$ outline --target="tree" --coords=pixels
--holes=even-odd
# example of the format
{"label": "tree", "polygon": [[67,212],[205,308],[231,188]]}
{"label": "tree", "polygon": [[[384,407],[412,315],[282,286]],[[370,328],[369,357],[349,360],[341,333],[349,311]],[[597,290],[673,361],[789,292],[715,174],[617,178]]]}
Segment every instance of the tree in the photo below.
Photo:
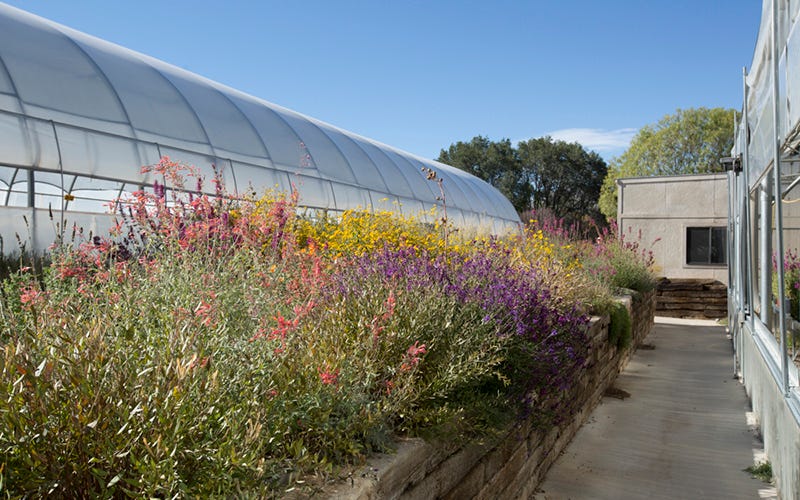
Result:
{"label": "tree", "polygon": [[599,214],[597,203],[601,185],[607,171],[606,162],[594,152],[588,152],[577,143],[568,143],[547,137],[520,142],[515,149],[508,138],[495,142],[483,136],[476,136],[471,141],[452,144],[447,150],[441,150],[438,161],[464,170],[490,183],[505,195],[520,214],[533,208],[537,210],[547,209],[550,214],[571,222],[581,219],[587,214],[597,219]]}
{"label": "tree", "polygon": [[732,109],[702,107],[683,110],[679,109],[672,115],[666,115],[657,124],[644,126],[633,139],[628,149],[619,157],[612,160],[606,177],[603,184],[599,202],[602,213],[609,218],[615,218],[617,214],[617,179],[628,177],[693,174],[717,172],[721,170],[719,159],[730,154],[733,144],[733,129],[736,112]]}
{"label": "tree", "polygon": [[588,216],[595,220],[599,220],[598,200],[602,184],[607,172],[606,162],[595,152],[588,152],[577,142],[569,143],[546,136],[541,138],[524,141],[518,144],[518,153],[526,179],[532,190],[532,207],[536,210],[547,209],[551,214],[568,222],[576,222]]}
{"label": "tree", "polygon": [[510,200],[515,209],[520,213],[530,208],[531,190],[523,174],[518,156],[509,139],[505,139],[495,142],[481,136],[477,136],[468,142],[460,141],[452,145],[446,150],[442,149],[437,160],[443,163],[462,169],[486,181],[495,187]]}

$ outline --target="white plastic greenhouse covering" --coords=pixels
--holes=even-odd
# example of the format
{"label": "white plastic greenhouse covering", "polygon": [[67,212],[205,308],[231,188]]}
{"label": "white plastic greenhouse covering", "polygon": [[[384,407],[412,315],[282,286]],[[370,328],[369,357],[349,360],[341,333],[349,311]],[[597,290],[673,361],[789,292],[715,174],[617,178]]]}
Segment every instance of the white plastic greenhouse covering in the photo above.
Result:
{"label": "white plastic greenhouse covering", "polygon": [[740,122],[737,128],[734,155],[745,153],[745,142],[749,136],[747,156],[751,186],[760,181],[761,176],[773,160],[774,137],[789,150],[796,151],[800,142],[800,21],[800,2],[788,1],[777,1],[777,42],[779,55],[778,62],[778,91],[780,96],[778,104],[778,131],[775,135],[774,102],[774,83],[772,64],[772,0],[764,0],[760,27],[753,59],[746,80],[747,119]]}
{"label": "white plastic greenhouse covering", "polygon": [[48,211],[60,212],[69,224],[77,222],[96,232],[109,224],[106,204],[119,196],[151,185],[155,179],[141,173],[141,166],[154,164],[163,156],[196,166],[208,178],[213,177],[213,164],[229,188],[241,193],[251,186],[259,192],[276,187],[282,191],[298,190],[302,207],[332,211],[356,208],[397,211],[417,215],[439,203],[439,187],[420,171],[423,166],[435,170],[443,182],[449,220],[458,227],[501,233],[517,229],[520,220],[510,202],[491,185],[461,170],[395,149],[235,90],[163,62],[57,24],[0,3],[0,210],[5,210],[0,229],[8,250],[8,239],[25,231],[22,215],[27,215],[28,232],[36,248],[54,238]]}

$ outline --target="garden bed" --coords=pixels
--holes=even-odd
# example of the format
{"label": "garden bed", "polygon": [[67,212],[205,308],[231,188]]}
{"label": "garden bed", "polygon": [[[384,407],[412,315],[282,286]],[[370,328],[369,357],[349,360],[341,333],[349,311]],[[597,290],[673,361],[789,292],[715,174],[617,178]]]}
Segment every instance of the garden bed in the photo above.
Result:
{"label": "garden bed", "polygon": [[325,491],[321,497],[354,500],[404,498],[486,499],[515,498],[530,498],[549,468],[571,440],[627,363],[631,355],[649,333],[653,324],[655,292],[651,292],[621,298],[632,317],[632,344],[628,347],[618,347],[609,341],[609,316],[593,317],[587,328],[591,345],[586,368],[577,385],[569,390],[569,397],[580,401],[579,410],[569,418],[547,429],[542,429],[528,421],[516,425],[502,437],[487,443],[475,443],[460,447],[451,443],[433,443],[420,439],[408,439],[397,442],[397,453],[375,457],[345,482]]}
{"label": "garden bed", "polygon": [[[505,458],[526,463],[534,448],[514,446],[513,442],[562,442],[591,402],[600,397],[599,381],[614,375],[639,335],[631,326],[640,324],[638,299],[613,303],[612,292],[623,288],[652,289],[648,255],[608,230],[590,238],[575,238],[561,227],[534,223],[504,237],[463,234],[448,223],[444,197],[441,210],[415,216],[349,211],[332,218],[323,213],[299,216],[296,195],[269,194],[237,200],[216,181],[213,195],[203,193],[201,175],[166,158],[146,169],[161,181],[118,202],[115,231],[107,235],[84,235],[75,227],[70,240],[55,242],[47,265],[22,263],[3,280],[0,301],[0,488],[10,496],[76,495],[154,497],[234,495],[260,497],[318,493],[368,457],[392,450],[396,436],[437,436],[442,442],[412,471],[443,485],[451,476],[438,466],[446,463],[483,464],[469,478],[487,479],[487,470],[509,470]],[[419,455],[417,440],[400,445],[399,458]],[[609,320],[589,318],[588,311],[609,312]],[[454,447],[463,442],[482,442],[456,454]]]}

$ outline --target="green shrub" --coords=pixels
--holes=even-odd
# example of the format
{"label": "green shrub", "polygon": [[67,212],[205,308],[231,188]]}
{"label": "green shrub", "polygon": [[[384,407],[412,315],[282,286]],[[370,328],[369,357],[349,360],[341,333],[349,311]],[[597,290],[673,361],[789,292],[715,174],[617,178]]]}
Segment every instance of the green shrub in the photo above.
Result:
{"label": "green shrub", "polygon": [[640,292],[647,292],[653,290],[657,284],[654,276],[650,269],[628,249],[622,246],[613,246],[610,264],[615,271],[611,278],[611,282],[612,286],[618,289],[629,289]]}
{"label": "green shrub", "polygon": [[616,346],[621,349],[625,349],[631,346],[632,339],[632,330],[631,319],[628,311],[624,304],[620,302],[615,302],[611,307],[610,312],[609,343]]}

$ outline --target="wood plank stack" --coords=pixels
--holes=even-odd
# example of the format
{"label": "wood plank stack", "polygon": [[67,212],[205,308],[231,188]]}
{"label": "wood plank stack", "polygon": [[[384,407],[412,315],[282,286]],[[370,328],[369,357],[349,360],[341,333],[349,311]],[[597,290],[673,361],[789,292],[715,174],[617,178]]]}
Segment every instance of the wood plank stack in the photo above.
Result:
{"label": "wood plank stack", "polygon": [[701,318],[714,319],[727,317],[727,286],[717,280],[701,279],[676,279],[662,278],[657,286],[656,295],[656,316],[663,316],[689,318]]}

